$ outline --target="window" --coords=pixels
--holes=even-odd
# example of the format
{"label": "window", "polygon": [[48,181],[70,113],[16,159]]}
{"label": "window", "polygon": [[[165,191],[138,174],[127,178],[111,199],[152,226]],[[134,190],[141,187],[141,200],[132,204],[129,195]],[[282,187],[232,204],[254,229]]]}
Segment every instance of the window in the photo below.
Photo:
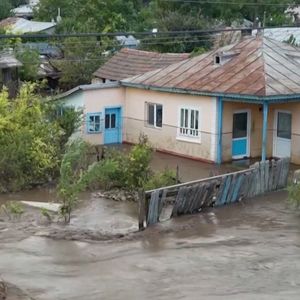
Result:
{"label": "window", "polygon": [[199,127],[199,110],[183,108],[181,108],[180,111],[180,122],[179,135],[190,137],[195,137],[195,138],[200,136]]}
{"label": "window", "polygon": [[154,127],[158,127],[161,128],[162,126],[163,113],[163,109],[162,105],[158,104],[148,103],[147,106],[147,124]]}
{"label": "window", "polygon": [[90,133],[97,133],[101,132],[101,113],[96,113],[92,114],[88,114],[87,117],[87,132]]}
{"label": "window", "polygon": [[291,114],[289,113],[282,112],[278,112],[277,123],[277,137],[291,140]]}

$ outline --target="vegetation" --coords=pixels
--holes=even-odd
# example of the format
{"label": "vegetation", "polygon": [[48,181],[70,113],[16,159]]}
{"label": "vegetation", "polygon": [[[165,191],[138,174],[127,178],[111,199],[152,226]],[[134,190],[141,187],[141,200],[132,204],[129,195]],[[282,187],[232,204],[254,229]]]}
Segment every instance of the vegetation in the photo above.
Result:
{"label": "vegetation", "polygon": [[3,211],[7,216],[10,220],[13,217],[20,217],[24,212],[24,210],[22,206],[19,202],[13,201],[11,201],[6,204],[3,204],[1,207],[1,211]]}
{"label": "vegetation", "polygon": [[87,189],[95,189],[99,188],[110,189],[115,187],[125,189],[131,191],[141,188],[146,189],[151,189],[176,183],[176,175],[174,171],[170,170],[166,170],[160,173],[153,173],[150,169],[150,163],[152,150],[145,136],[141,136],[139,143],[131,148],[129,153],[113,150],[108,152],[103,160],[91,162],[91,145],[80,139],[75,140],[70,143],[62,160],[60,171],[60,178],[58,188],[58,193],[63,203],[61,210],[61,214],[67,224],[70,220],[72,211],[78,200],[79,193]]}
{"label": "vegetation", "polygon": [[82,177],[88,168],[89,160],[89,151],[90,147],[89,144],[80,139],[70,142],[62,159],[60,170],[60,175],[58,187],[58,194],[63,202],[60,213],[63,216],[66,223],[70,221],[72,209],[73,209],[77,202],[79,193],[84,190],[85,184]]}
{"label": "vegetation", "polygon": [[289,203],[293,205],[297,208],[299,208],[300,206],[300,184],[297,184],[293,183],[288,186],[288,197]]}
{"label": "vegetation", "polygon": [[[53,117],[55,106],[50,106],[42,102],[41,97],[35,94],[36,85],[26,84],[22,86],[17,98],[13,101],[9,100],[7,91],[3,90],[0,94],[0,151],[1,155],[0,164],[0,192],[4,192],[15,191],[29,187],[33,185],[45,183],[57,176],[61,158],[64,147],[64,143],[72,133],[66,130],[72,126],[66,122],[62,122],[60,118]],[[68,120],[73,123],[76,118]]]}

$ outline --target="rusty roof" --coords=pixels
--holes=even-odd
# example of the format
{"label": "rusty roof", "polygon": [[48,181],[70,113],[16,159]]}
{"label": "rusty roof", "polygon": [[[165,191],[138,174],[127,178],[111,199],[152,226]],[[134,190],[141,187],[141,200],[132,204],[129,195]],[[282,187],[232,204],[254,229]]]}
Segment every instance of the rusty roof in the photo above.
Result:
{"label": "rusty roof", "polygon": [[[206,93],[234,94],[243,95],[266,96],[283,95],[300,94],[300,49],[287,44],[263,37],[248,37],[238,43],[214,50],[199,56],[185,60],[181,62],[121,81],[125,85],[143,87],[151,87],[168,90],[177,89],[185,91],[190,91]],[[219,56],[220,63],[216,63],[216,56]]]}
{"label": "rusty roof", "polygon": [[186,53],[176,54],[178,53],[161,53],[144,51],[133,49],[123,48],[103,65],[93,74],[95,77],[108,79],[111,80],[120,80],[140,74],[143,74],[154,69],[163,68],[171,64],[173,64],[186,59],[190,56]]}

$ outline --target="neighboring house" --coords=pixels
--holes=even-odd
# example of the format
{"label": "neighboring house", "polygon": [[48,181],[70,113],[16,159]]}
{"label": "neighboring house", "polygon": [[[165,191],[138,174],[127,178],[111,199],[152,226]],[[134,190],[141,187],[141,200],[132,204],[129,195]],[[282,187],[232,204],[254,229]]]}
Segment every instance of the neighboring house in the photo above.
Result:
{"label": "neighboring house", "polygon": [[154,147],[159,150],[187,157],[213,162],[221,162],[251,157],[260,157],[264,160],[268,157],[291,157],[291,162],[300,164],[300,122],[298,117],[300,113],[300,50],[287,44],[263,37],[247,37],[237,44],[228,46],[155,70],[123,80],[120,83],[84,86],[61,96],[61,101],[72,106],[72,100],[84,108],[86,122],[83,127],[83,137],[96,144],[105,144],[126,142],[137,143],[141,133],[146,134]]}
{"label": "neighboring house", "polygon": [[29,4],[24,4],[17,7],[11,10],[11,11],[14,15],[14,16],[23,18],[28,19],[32,19],[34,14],[34,8],[36,8],[39,3],[39,0],[30,0],[26,2]]}
{"label": "neighboring house", "polygon": [[140,41],[135,38],[134,36],[130,35],[128,36],[116,36],[117,41],[119,42],[122,47],[131,48],[136,48],[140,45]]}
{"label": "neighboring house", "polygon": [[0,90],[4,86],[7,88],[9,93],[10,97],[14,97],[16,95],[18,88],[18,68],[22,66],[22,63],[16,59],[11,50],[6,50],[1,52],[0,53]]}
{"label": "neighboring house", "polygon": [[36,33],[40,33],[53,34],[55,30],[56,24],[55,22],[44,22],[32,21],[22,18],[14,17],[10,17],[0,21],[0,28],[3,28],[14,34]]}
{"label": "neighboring house", "polygon": [[189,57],[189,54],[183,53],[184,54],[165,53],[161,53],[137,50],[127,48],[123,48],[118,52],[96,71],[93,75],[94,76],[93,83],[103,83],[111,81],[117,81],[150,71],[167,66],[174,63],[185,60]]}
{"label": "neighboring house", "polygon": [[[268,38],[281,42],[286,42],[293,38],[293,42],[298,45],[300,44],[300,28],[298,27],[288,27],[284,28],[268,28],[263,30],[263,35],[267,38]],[[252,34],[255,36],[257,35],[257,30],[253,30]]]}

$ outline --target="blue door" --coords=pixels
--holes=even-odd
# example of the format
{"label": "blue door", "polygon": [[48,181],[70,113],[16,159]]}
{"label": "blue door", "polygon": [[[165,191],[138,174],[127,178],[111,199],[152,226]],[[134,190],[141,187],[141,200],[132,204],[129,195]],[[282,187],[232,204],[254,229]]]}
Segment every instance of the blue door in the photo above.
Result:
{"label": "blue door", "polygon": [[249,157],[249,130],[248,126],[249,122],[249,113],[246,111],[242,112],[237,112],[233,114],[233,126],[232,133],[233,131],[232,142],[232,155],[233,159],[236,159]]}
{"label": "blue door", "polygon": [[121,108],[109,108],[105,109],[105,116],[104,123],[105,121],[104,138],[104,144],[112,144],[121,143],[122,141],[121,110]]}

